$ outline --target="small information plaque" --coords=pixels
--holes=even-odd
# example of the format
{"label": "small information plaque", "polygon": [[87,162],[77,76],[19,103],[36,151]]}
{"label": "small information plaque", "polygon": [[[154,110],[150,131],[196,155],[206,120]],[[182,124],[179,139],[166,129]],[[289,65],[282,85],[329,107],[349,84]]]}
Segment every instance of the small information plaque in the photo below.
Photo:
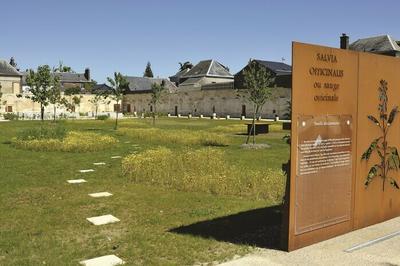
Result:
{"label": "small information plaque", "polygon": [[306,116],[298,118],[298,141],[297,160],[296,183],[296,191],[302,191],[302,193],[296,193],[296,203],[295,214],[296,224],[295,233],[299,234],[338,223],[350,220],[351,202],[352,159],[352,119],[350,115],[330,115],[328,116]]}

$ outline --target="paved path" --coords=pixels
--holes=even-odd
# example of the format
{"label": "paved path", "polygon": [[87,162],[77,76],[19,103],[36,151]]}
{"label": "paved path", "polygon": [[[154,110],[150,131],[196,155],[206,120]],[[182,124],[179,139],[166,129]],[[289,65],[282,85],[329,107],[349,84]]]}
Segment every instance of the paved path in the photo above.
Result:
{"label": "paved path", "polygon": [[287,252],[265,249],[261,249],[254,253],[238,259],[221,264],[221,266],[243,266],[250,265],[254,266],[263,265],[349,265],[353,266],[364,265],[384,265],[388,266],[395,265],[400,265],[400,236],[398,235],[391,238],[349,253],[343,251],[352,247],[393,233],[400,230],[400,217],[394,219],[349,233],[341,236],[300,249],[289,253]]}

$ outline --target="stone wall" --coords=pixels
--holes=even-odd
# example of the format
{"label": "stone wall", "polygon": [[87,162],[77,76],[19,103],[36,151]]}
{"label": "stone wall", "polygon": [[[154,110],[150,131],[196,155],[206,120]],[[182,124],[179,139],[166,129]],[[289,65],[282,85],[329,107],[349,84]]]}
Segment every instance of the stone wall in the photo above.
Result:
{"label": "stone wall", "polygon": [[[253,111],[253,104],[238,96],[236,91],[231,89],[225,90],[197,90],[187,91],[179,90],[178,92],[164,95],[160,103],[157,107],[157,112],[167,113],[174,115],[180,114],[185,115],[191,114],[195,116],[203,115],[206,116],[212,116],[214,112],[219,118],[228,115],[232,117],[240,117],[243,110],[249,118]],[[286,88],[276,88],[274,91],[275,99],[266,103],[263,108],[261,114],[262,118],[273,118],[277,116],[283,117],[287,110],[287,101],[290,100],[290,89]],[[149,112],[153,110],[150,103],[151,95],[148,93],[126,94],[123,101],[124,110],[130,109],[125,106],[130,105],[131,112]]]}
{"label": "stone wall", "polygon": [[8,93],[12,93],[17,94],[21,92],[21,77],[12,77],[0,76],[0,83],[1,87],[0,92],[4,93],[2,94]]}
{"label": "stone wall", "polygon": [[[1,98],[0,105],[0,113],[9,112],[31,115],[40,113],[40,104],[26,98],[26,96],[31,95],[28,93],[23,93],[21,98],[16,96],[18,95],[11,93],[4,93]],[[95,112],[95,105],[89,101],[95,97],[95,95],[88,94],[83,94],[81,95],[75,95],[81,98],[81,102],[79,106],[76,106],[75,112],[72,113],[67,111],[64,107],[57,107],[57,114],[60,115],[64,114],[68,116],[75,116],[80,113],[84,113],[86,115],[93,116]],[[115,101],[112,101],[107,105],[108,100],[99,104],[98,109],[98,113],[113,113]],[[53,105],[49,104],[45,109],[45,113],[52,115],[54,110]],[[68,99],[74,96],[64,96]]]}

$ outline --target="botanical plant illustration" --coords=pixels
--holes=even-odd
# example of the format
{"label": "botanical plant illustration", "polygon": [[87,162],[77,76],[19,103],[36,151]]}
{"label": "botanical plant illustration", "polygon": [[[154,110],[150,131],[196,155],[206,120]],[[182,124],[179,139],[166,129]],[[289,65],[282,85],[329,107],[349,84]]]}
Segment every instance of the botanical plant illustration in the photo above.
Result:
{"label": "botanical plant illustration", "polygon": [[381,79],[379,89],[379,102],[378,106],[379,116],[379,120],[372,115],[367,118],[380,128],[381,132],[381,136],[373,140],[369,147],[362,155],[361,160],[369,160],[372,153],[375,152],[379,155],[380,163],[373,165],[370,169],[365,182],[366,187],[370,184],[375,177],[379,176],[382,180],[382,190],[384,191],[386,179],[388,179],[391,185],[397,189],[400,188],[398,184],[391,174],[400,168],[400,158],[396,147],[388,146],[387,138],[388,132],[398,112],[398,107],[396,106],[392,109],[388,116],[387,107],[388,98],[387,93],[388,88],[387,85],[387,81]]}

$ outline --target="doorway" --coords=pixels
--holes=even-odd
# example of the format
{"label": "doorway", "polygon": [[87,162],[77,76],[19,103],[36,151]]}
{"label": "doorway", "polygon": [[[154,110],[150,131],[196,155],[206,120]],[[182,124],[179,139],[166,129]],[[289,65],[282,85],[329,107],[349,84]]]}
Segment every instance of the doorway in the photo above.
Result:
{"label": "doorway", "polygon": [[241,116],[247,117],[246,116],[246,105],[242,105],[242,107]]}

